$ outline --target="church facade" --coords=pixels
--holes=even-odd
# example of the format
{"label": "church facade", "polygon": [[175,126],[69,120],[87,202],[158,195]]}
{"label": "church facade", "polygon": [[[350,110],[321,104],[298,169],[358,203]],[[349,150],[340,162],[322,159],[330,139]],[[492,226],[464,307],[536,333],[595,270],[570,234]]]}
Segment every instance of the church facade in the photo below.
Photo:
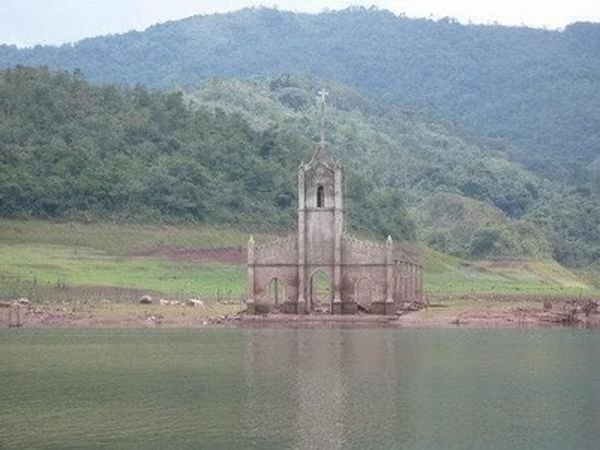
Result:
{"label": "church facade", "polygon": [[423,271],[417,254],[394,243],[390,237],[383,243],[371,242],[357,239],[346,232],[345,221],[344,173],[342,168],[330,155],[326,143],[322,137],[310,162],[301,164],[298,171],[298,218],[297,232],[285,238],[262,245],[256,245],[252,236],[248,243],[248,289],[247,306],[249,314],[262,314],[275,311],[291,314],[327,313],[332,314],[356,314],[359,310],[375,314],[394,314],[403,303],[423,300]]}

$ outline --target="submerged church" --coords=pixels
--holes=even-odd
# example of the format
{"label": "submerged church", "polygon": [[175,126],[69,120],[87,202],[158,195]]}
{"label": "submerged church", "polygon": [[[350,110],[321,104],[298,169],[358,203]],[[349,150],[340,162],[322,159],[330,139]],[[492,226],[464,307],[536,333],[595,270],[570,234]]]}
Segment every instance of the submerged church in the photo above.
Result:
{"label": "submerged church", "polygon": [[283,239],[279,239],[265,245],[256,245],[252,237],[248,243],[248,292],[247,305],[249,314],[262,314],[275,311],[291,314],[327,313],[332,314],[355,314],[360,311],[376,314],[393,314],[406,302],[423,301],[423,271],[417,254],[394,243],[390,235],[384,243],[371,242],[357,239],[346,232],[345,213],[344,173],[342,168],[333,158],[329,152],[324,133],[324,113],[326,92],[322,91],[323,122],[321,129],[321,139],[310,162],[301,164],[298,170],[298,213],[297,232]]}

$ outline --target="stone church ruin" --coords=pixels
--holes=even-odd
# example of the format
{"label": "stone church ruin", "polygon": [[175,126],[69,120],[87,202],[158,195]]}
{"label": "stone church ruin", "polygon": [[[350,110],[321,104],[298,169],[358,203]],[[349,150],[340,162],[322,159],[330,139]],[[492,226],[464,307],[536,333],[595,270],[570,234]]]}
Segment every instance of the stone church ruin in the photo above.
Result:
{"label": "stone church ruin", "polygon": [[[390,236],[384,244],[360,240],[347,233],[345,226],[345,210],[344,175],[342,167],[330,155],[324,134],[324,113],[320,139],[310,162],[301,164],[298,170],[298,218],[297,232],[285,238],[276,240],[265,245],[256,245],[252,237],[248,243],[248,292],[247,305],[249,314],[260,314],[276,311],[291,314],[325,313],[332,314],[355,314],[360,311],[376,314],[394,314],[406,302],[421,302],[423,297],[423,271],[417,254],[394,243]],[[326,91],[322,91],[323,108],[324,112]]]}

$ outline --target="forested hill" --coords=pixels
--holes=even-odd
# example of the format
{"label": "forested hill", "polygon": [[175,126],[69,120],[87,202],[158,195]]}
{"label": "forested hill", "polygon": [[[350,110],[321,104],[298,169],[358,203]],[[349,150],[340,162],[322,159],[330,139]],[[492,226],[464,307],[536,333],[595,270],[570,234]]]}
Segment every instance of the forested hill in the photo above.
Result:
{"label": "forested hill", "polygon": [[[85,218],[109,218],[150,221],[197,221],[280,233],[295,224],[296,171],[301,160],[310,158],[315,145],[291,133],[280,132],[275,126],[257,131],[240,115],[197,105],[192,109],[185,102],[181,93],[152,93],[141,87],[130,89],[111,86],[91,86],[79,74],[53,73],[45,69],[20,68],[0,72],[0,217]],[[409,219],[398,193],[377,187],[362,174],[350,172],[350,181],[363,189],[364,196],[351,199],[356,210],[364,213],[354,222],[358,229],[380,236],[391,234],[399,239],[414,239],[414,225]]]}
{"label": "forested hill", "polygon": [[600,204],[592,193],[545,180],[510,161],[502,153],[483,146],[470,135],[428,113],[368,97],[346,86],[305,77],[288,75],[248,81],[211,79],[182,93],[153,93],[142,87],[91,86],[79,74],[55,73],[42,69],[23,68],[0,72],[0,216],[120,218],[143,220],[192,220],[280,232],[293,226],[296,202],[296,170],[299,162],[310,157],[318,131],[319,114],[313,94],[325,83],[331,92],[327,135],[334,153],[347,168],[350,224],[353,231],[378,237],[417,238],[439,250],[466,257],[554,257],[564,264],[585,265],[600,258],[599,236]]}
{"label": "forested hill", "polygon": [[80,69],[93,82],[113,82],[161,87],[187,86],[214,75],[242,77],[290,72],[303,72],[352,85],[367,91],[404,102],[430,105],[447,113],[451,120],[460,121],[476,133],[491,138],[495,146],[508,150],[518,161],[550,178],[564,180],[591,189],[600,189],[600,25],[585,23],[570,25],[564,32],[514,27],[461,25],[451,20],[436,21],[408,19],[375,9],[351,8],[346,10],[315,15],[290,13],[271,9],[246,9],[235,13],[195,17],[152,27],[145,31],[84,40],[73,45],[24,49],[0,46],[0,67],[23,65],[45,65],[61,69]]}

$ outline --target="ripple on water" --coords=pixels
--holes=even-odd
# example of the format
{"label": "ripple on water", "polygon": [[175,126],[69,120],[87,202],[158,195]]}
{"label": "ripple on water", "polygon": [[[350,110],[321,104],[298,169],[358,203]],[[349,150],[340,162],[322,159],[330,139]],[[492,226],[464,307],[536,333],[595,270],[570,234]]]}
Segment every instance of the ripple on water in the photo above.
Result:
{"label": "ripple on water", "polygon": [[0,330],[0,447],[43,448],[137,448],[141,447],[198,448],[494,448],[595,448],[600,436],[600,332],[592,330],[498,330],[278,329],[73,331],[41,330]]}

